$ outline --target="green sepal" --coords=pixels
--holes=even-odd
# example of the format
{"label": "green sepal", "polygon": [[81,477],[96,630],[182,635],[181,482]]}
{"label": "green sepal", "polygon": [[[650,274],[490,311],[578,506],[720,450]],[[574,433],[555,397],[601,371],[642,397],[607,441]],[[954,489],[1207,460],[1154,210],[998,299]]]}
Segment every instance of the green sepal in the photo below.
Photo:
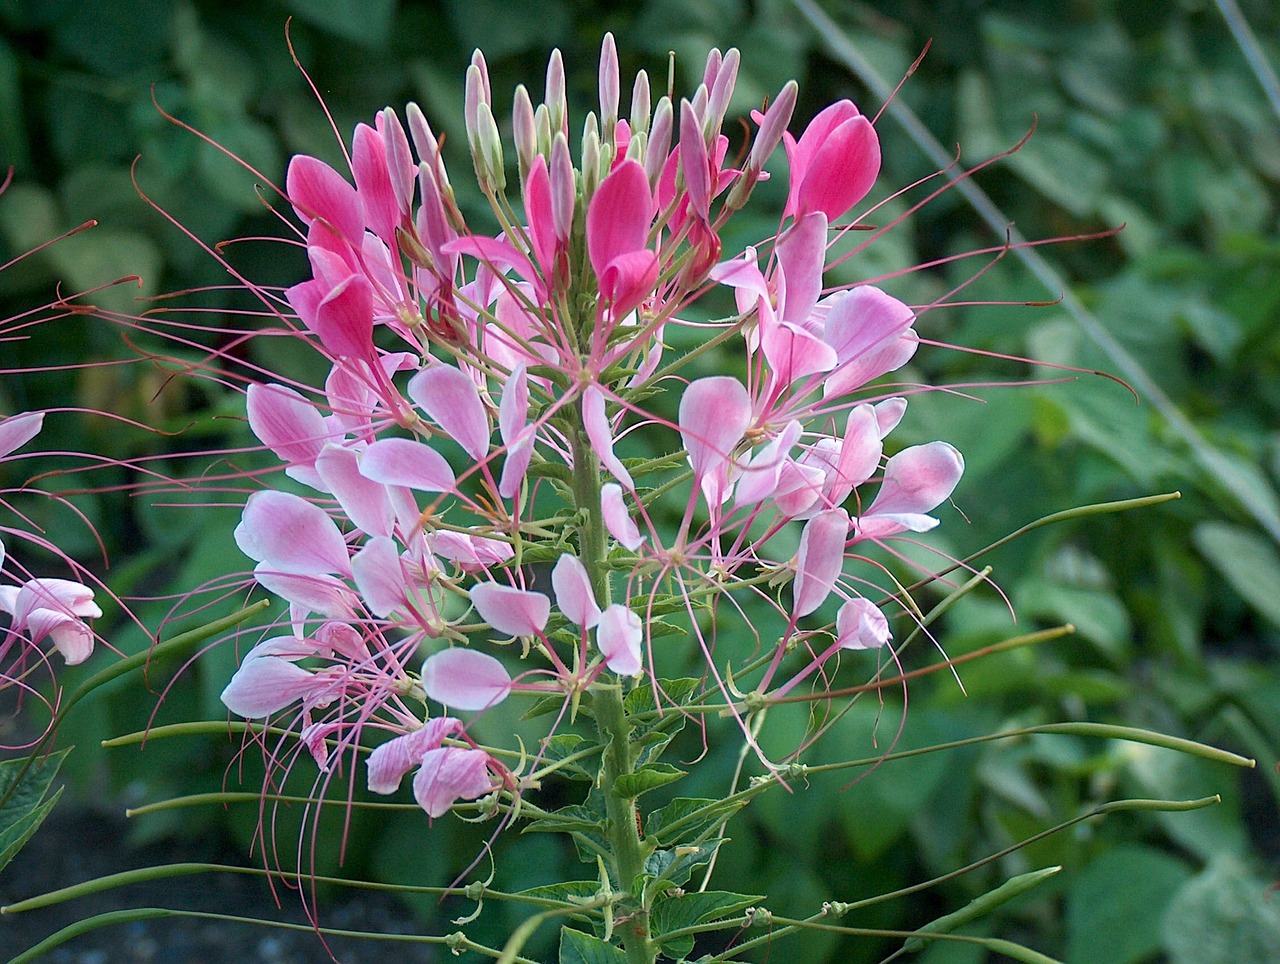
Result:
{"label": "green sepal", "polygon": [[0,762],[0,798],[6,801],[0,809],[0,869],[7,865],[31,837],[51,811],[61,793],[61,788],[46,800],[50,785],[70,750],[65,748],[31,765],[26,758]]}
{"label": "green sepal", "polygon": [[686,772],[668,764],[654,763],[639,768],[631,773],[618,776],[613,785],[613,790],[616,795],[625,799],[634,799],[646,792],[668,784],[686,776]]}
{"label": "green sepal", "polygon": [[562,928],[558,964],[625,964],[627,957],[622,950],[596,937],[566,927]]}

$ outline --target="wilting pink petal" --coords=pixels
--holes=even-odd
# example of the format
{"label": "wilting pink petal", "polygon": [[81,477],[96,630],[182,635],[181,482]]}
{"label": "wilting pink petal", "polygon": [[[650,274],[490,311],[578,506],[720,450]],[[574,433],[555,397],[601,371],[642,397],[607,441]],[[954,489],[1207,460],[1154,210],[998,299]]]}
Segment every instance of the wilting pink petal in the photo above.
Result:
{"label": "wilting pink petal", "polygon": [[644,168],[636,161],[624,160],[603,180],[592,197],[588,208],[586,228],[589,259],[598,279],[616,258],[645,249],[653,213],[653,202]]}
{"label": "wilting pink petal", "polygon": [[450,492],[454,490],[455,480],[452,470],[444,457],[425,444],[407,439],[389,438],[375,441],[365,451],[360,461],[360,472],[367,478],[385,485],[404,486],[420,491],[439,492]]}
{"label": "wilting pink petal", "polygon": [[320,489],[323,485],[313,465],[330,434],[323,417],[313,404],[293,389],[274,384],[251,384],[247,392],[247,411],[250,427],[258,439],[289,465],[286,470],[296,480]]}
{"label": "wilting pink petal", "polygon": [[361,473],[358,454],[350,448],[328,444],[321,451],[315,462],[315,468],[327,490],[336,497],[346,516],[358,528],[369,535],[389,536],[392,532],[395,520],[390,497],[386,486],[370,479]]}
{"label": "wilting pink petal", "polygon": [[488,454],[491,428],[475,382],[458,368],[445,364],[434,364],[413,376],[407,387],[409,396],[451,437],[476,461],[483,459]]}
{"label": "wilting pink petal", "polygon": [[786,425],[780,433],[749,460],[743,467],[735,485],[734,497],[736,506],[760,502],[774,494],[778,488],[781,475],[789,453],[801,436],[804,426],[798,421],[793,420]]}
{"label": "wilting pink petal", "polygon": [[605,413],[605,396],[595,384],[586,387],[582,396],[582,413],[583,423],[593,448],[601,464],[620,482],[628,489],[634,490],[635,486],[629,473],[613,453],[613,442],[611,429]]}
{"label": "wilting pink petal", "polygon": [[805,518],[818,505],[825,481],[825,474],[822,468],[787,458],[780,469],[777,486],[772,495],[773,502],[780,513],[791,518]]}
{"label": "wilting pink petal", "polygon": [[445,738],[462,731],[461,721],[451,717],[438,717],[428,720],[423,727],[392,739],[378,746],[371,752],[367,761],[368,775],[368,788],[371,792],[387,795],[398,790],[404,775],[420,764],[424,754],[440,748]]}
{"label": "wilting pink petal", "polygon": [[419,805],[432,818],[443,816],[458,799],[473,800],[485,795],[493,789],[495,782],[488,769],[488,755],[482,751],[457,747],[442,747],[425,753],[413,781],[414,796]]}
{"label": "wilting pink petal", "polygon": [[44,413],[40,412],[28,412],[9,417],[0,422],[0,459],[4,458],[33,438],[41,431]]}
{"label": "wilting pink petal", "polygon": [[797,570],[793,586],[794,601],[793,614],[795,618],[803,617],[817,610],[830,594],[843,568],[845,543],[849,528],[849,515],[842,508],[821,511],[806,523],[802,532],[796,565]]}
{"label": "wilting pink petal", "polygon": [[594,627],[600,619],[600,609],[591,586],[589,576],[582,562],[573,554],[563,553],[553,569],[551,577],[557,605],[563,614],[576,625],[588,629]]}
{"label": "wilting pink petal", "polygon": [[396,543],[389,537],[377,537],[369,540],[352,559],[351,563],[354,580],[365,606],[375,615],[383,619],[405,606],[407,596],[404,572]]}
{"label": "wilting pink petal", "polygon": [[470,591],[471,601],[481,618],[500,633],[516,637],[537,635],[545,629],[550,610],[550,600],[545,594],[523,590],[493,582],[481,582],[473,586]]}
{"label": "wilting pink petal", "polygon": [[596,631],[597,646],[606,659],[606,667],[621,676],[634,676],[642,670],[641,647],[643,636],[643,627],[639,616],[625,606],[615,603],[607,607],[601,615]]}
{"label": "wilting pink petal", "polygon": [[[221,699],[231,712],[247,719],[265,718],[300,699],[317,684],[315,675],[290,660],[271,655],[255,655],[251,651],[221,694]],[[284,638],[300,647],[304,645],[300,640]]]}
{"label": "wilting pink petal", "polygon": [[465,648],[450,648],[428,657],[422,665],[421,678],[424,691],[430,699],[460,710],[482,710],[503,701],[509,695],[511,684],[510,677],[500,661],[489,655]]}
{"label": "wilting pink petal", "polygon": [[92,631],[82,620],[64,611],[40,608],[35,608],[29,612],[25,621],[25,631],[31,644],[38,643],[47,637],[51,639],[55,647],[62,655],[67,665],[76,665],[85,661],[91,655],[94,643]]}
{"label": "wilting pink petal", "polygon": [[710,376],[692,382],[684,391],[679,406],[679,425],[683,442],[693,471],[695,483],[701,486],[710,504],[718,506],[727,493],[729,464],[732,453],[751,423],[751,404],[747,389],[736,379],[729,376]]}
{"label": "wilting pink petal", "polygon": [[606,527],[612,536],[627,549],[634,552],[644,541],[635,522],[631,517],[625,503],[621,486],[615,483],[607,483],[602,486],[601,493],[602,512]]}
{"label": "wilting pink petal", "polygon": [[842,605],[837,614],[836,624],[838,645],[843,649],[863,649],[878,648],[888,642],[892,637],[886,617],[878,608],[864,598],[855,597]]}
{"label": "wilting pink petal", "polygon": [[318,159],[305,155],[296,155],[290,160],[286,177],[286,192],[295,211],[303,222],[309,225],[318,220],[326,224],[333,235],[358,247],[364,234],[364,223],[355,188],[333,168]]}
{"label": "wilting pink petal", "polygon": [[234,531],[235,542],[246,555],[258,562],[265,562],[281,572],[350,574],[349,558],[345,542],[335,523],[324,510],[298,496],[282,492],[264,491],[252,494],[247,501],[241,520]]}
{"label": "wilting pink petal", "polygon": [[905,449],[890,458],[886,464],[881,488],[868,510],[856,521],[858,538],[878,538],[908,530],[920,532],[927,531],[937,525],[937,520],[926,514],[949,497],[962,475],[964,465],[962,456],[954,447],[944,442],[937,441]]}

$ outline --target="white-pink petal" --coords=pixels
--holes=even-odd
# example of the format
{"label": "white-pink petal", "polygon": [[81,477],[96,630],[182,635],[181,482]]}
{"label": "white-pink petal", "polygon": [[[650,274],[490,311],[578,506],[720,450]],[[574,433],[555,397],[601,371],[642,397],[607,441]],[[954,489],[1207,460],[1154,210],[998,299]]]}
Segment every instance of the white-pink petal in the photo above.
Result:
{"label": "white-pink petal", "polygon": [[563,614],[574,624],[587,629],[594,627],[599,621],[601,612],[595,597],[586,568],[576,556],[564,552],[553,569],[551,577],[557,605]]}
{"label": "white-pink petal", "polygon": [[458,368],[445,364],[434,364],[415,375],[407,385],[408,395],[451,437],[474,459],[478,461],[488,455],[491,429],[479,391],[474,381]]}
{"label": "white-pink petal", "polygon": [[692,382],[684,391],[679,406],[679,427],[694,475],[695,483],[701,486],[709,502],[718,506],[728,492],[728,471],[732,452],[745,433],[751,422],[751,403],[747,390],[737,379],[730,376],[710,376]]}
{"label": "white-pink petal", "polygon": [[367,761],[368,775],[368,788],[371,792],[387,795],[398,790],[404,775],[413,768],[419,766],[425,754],[440,747],[445,737],[458,733],[463,729],[461,722],[452,717],[438,717],[430,720],[421,728],[394,738],[378,746],[371,752]]}
{"label": "white-pink petal", "polygon": [[443,456],[425,444],[407,439],[389,438],[375,441],[365,451],[360,461],[360,472],[367,478],[386,485],[405,486],[416,490],[441,493],[454,491],[455,478],[452,470]]}
{"label": "white-pink petal", "polygon": [[457,747],[443,747],[426,752],[413,781],[414,796],[419,805],[432,818],[443,816],[458,799],[473,800],[491,791],[496,783],[488,769],[489,756],[482,751]]}
{"label": "white-pink petal", "polygon": [[0,422],[0,459],[4,458],[33,438],[42,430],[44,412],[28,412],[9,417]]}
{"label": "white-pink petal", "polygon": [[936,441],[902,450],[887,461],[880,491],[863,517],[858,520],[859,535],[865,538],[882,536],[905,530],[926,531],[938,523],[926,514],[950,497],[964,470],[963,456],[946,442]]}
{"label": "white-pink petal", "polygon": [[351,573],[345,540],[334,522],[324,510],[301,497],[288,493],[265,491],[253,493],[247,501],[241,521],[234,530],[234,537],[242,552],[256,561],[269,563],[276,570],[295,573]]}
{"label": "white-pink petal", "polygon": [[849,528],[849,515],[842,509],[836,508],[820,512],[807,522],[802,532],[796,564],[797,571],[793,585],[794,602],[793,614],[797,619],[817,610],[830,594],[843,568],[845,543]]}
{"label": "white-pink petal", "polygon": [[244,662],[221,694],[221,699],[231,712],[247,719],[264,718],[297,701],[316,685],[316,678],[312,673],[289,660],[273,656],[254,656],[250,655]]}
{"label": "white-pink petal", "polygon": [[621,676],[634,676],[642,670],[641,645],[643,638],[643,627],[639,616],[625,606],[615,603],[607,607],[601,615],[596,631],[597,646],[606,659],[606,667]]}
{"label": "white-pink petal", "polygon": [[429,698],[452,708],[463,710],[481,710],[502,702],[511,690],[511,679],[502,663],[492,656],[469,649],[455,647],[438,652],[425,660],[421,670],[421,678],[424,691]]}
{"label": "white-pink petal", "polygon": [[626,488],[634,491],[635,486],[630,474],[614,454],[612,432],[605,410],[605,398],[598,386],[591,384],[582,393],[582,411],[583,423],[591,443],[601,464]]}
{"label": "white-pink petal", "polygon": [[836,624],[837,634],[837,642],[842,649],[868,649],[882,647],[892,638],[887,619],[877,607],[864,598],[855,597],[842,605],[837,614]]}
{"label": "white-pink petal", "polygon": [[353,577],[365,606],[375,615],[383,619],[405,606],[407,596],[405,577],[396,543],[389,537],[378,537],[369,540],[352,559]]}
{"label": "white-pink petal", "polygon": [[389,493],[386,486],[363,475],[360,470],[360,456],[351,448],[328,443],[315,460],[315,469],[329,492],[337,499],[348,519],[363,532],[375,536],[391,536],[394,527],[395,518]]}
{"label": "white-pink petal", "polygon": [[602,513],[607,530],[620,544],[630,551],[636,551],[644,541],[635,522],[631,517],[625,502],[621,486],[615,483],[605,483],[601,489],[601,499]]}

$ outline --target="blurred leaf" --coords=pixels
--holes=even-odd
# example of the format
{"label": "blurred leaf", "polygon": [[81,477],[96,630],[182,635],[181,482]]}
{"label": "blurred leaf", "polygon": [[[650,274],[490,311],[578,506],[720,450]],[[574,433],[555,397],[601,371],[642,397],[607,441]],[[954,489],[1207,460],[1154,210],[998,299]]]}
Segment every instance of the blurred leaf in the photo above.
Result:
{"label": "blurred leaf", "polygon": [[1075,625],[1079,634],[1094,643],[1114,662],[1122,661],[1130,649],[1132,629],[1125,606],[1112,591],[1071,585],[1035,577],[1019,582],[1013,593],[1015,609],[1023,617],[1038,617],[1054,623],[1069,622]]}
{"label": "blurred leaf", "polygon": [[1280,625],[1280,553],[1269,540],[1254,531],[1225,522],[1202,522],[1193,530],[1192,537],[1196,546],[1242,597],[1275,624]]}
{"label": "blurred leaf", "polygon": [[1161,925],[1161,934],[1171,964],[1268,964],[1275,961],[1276,949],[1280,947],[1280,906],[1273,900],[1267,881],[1253,876],[1232,861],[1220,860],[1181,887],[1168,907]]}
{"label": "blurred leaf", "polygon": [[1151,847],[1121,845],[1103,852],[1076,876],[1067,894],[1068,964],[1090,964],[1104,960],[1111,964],[1132,964],[1149,959],[1160,947],[1160,919],[1177,889],[1193,875],[1185,862]]}
{"label": "blurred leaf", "polygon": [[542,49],[562,42],[573,22],[569,7],[561,0],[446,0],[444,6],[455,33],[465,46],[481,48],[490,62],[527,50]]}
{"label": "blurred leaf", "polygon": [[377,47],[386,43],[392,29],[397,5],[396,0],[282,0],[283,5],[303,20],[323,30],[367,47]]}

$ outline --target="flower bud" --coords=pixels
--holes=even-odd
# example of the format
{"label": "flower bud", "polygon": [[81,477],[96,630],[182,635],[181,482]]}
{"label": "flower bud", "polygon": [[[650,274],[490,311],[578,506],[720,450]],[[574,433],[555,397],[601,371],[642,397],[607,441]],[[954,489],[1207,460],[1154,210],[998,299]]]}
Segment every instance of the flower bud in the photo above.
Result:
{"label": "flower bud", "polygon": [[566,136],[558,131],[551,149],[550,177],[553,223],[556,236],[560,242],[567,243],[571,233],[575,207],[576,187],[574,173]]}
{"label": "flower bud", "polygon": [[513,106],[513,136],[516,148],[519,173],[522,183],[531,166],[533,159],[538,153],[537,133],[534,109],[528,92],[524,85],[518,85],[515,92]]}
{"label": "flower bud", "polygon": [[593,195],[601,177],[602,145],[594,113],[588,113],[584,126],[581,157],[584,201]]}
{"label": "flower bud", "polygon": [[653,124],[647,144],[644,165],[651,187],[656,186],[670,151],[674,120],[672,103],[669,97],[663,96],[659,101],[654,113]]}
{"label": "flower bud", "polygon": [[506,187],[502,147],[499,132],[488,104],[482,102],[479,106],[477,114],[478,139],[476,148],[473,155],[482,190],[501,193]]}
{"label": "flower bud", "polygon": [[567,130],[567,101],[564,65],[559,49],[553,49],[548,62],[544,101],[549,112],[551,130]]}
{"label": "flower bud", "polygon": [[724,56],[720,69],[714,83],[711,87],[706,112],[703,118],[704,133],[709,143],[720,130],[735,86],[740,60],[740,54],[736,48],[730,48]]}
{"label": "flower bud", "polygon": [[612,142],[614,128],[618,119],[618,108],[620,96],[620,73],[616,45],[612,34],[606,32],[603,38],[599,66],[599,79],[600,117],[603,130],[603,141]]}
{"label": "flower bud", "polygon": [[633,88],[631,107],[629,118],[633,137],[648,133],[651,116],[651,102],[649,78],[645,70],[640,70],[636,76]]}

